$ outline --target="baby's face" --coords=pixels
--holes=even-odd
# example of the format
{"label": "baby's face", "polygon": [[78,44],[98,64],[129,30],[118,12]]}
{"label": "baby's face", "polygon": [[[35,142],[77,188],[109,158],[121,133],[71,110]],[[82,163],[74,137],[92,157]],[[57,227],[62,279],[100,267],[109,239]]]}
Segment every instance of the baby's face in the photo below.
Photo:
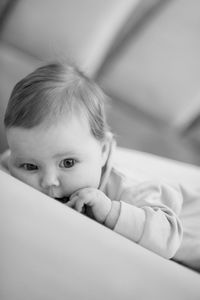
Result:
{"label": "baby's face", "polygon": [[108,145],[95,139],[91,133],[88,120],[82,116],[72,116],[65,119],[63,118],[55,124],[45,127],[45,123],[30,129],[25,129],[18,127],[7,129],[7,137],[9,146],[11,153],[9,164],[9,168],[12,175],[24,182],[44,193],[65,203],[68,197],[74,192],[79,189],[87,187],[91,187],[98,188],[100,183],[102,168],[106,161]]}

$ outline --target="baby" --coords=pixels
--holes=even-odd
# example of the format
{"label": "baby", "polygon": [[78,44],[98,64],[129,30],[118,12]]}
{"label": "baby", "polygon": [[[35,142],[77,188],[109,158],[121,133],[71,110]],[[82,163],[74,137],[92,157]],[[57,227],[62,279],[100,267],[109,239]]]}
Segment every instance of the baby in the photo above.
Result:
{"label": "baby", "polygon": [[115,141],[108,128],[105,117],[104,106],[107,97],[98,86],[75,66],[67,64],[52,63],[39,68],[17,83],[12,92],[7,108],[4,121],[9,149],[3,160],[3,164],[12,175],[47,195],[88,216],[109,228],[133,241],[166,258],[172,258],[179,248],[182,240],[182,226],[179,216],[182,206],[182,194],[180,190],[163,183],[163,184],[131,179],[116,169],[112,162],[112,156],[115,149]]}

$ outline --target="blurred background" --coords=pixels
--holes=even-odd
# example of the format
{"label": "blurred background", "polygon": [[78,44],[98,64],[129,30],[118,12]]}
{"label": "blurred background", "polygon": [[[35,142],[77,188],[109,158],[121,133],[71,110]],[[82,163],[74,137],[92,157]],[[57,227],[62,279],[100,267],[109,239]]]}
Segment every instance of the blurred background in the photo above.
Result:
{"label": "blurred background", "polygon": [[3,126],[3,118],[8,99],[14,84],[28,73],[47,61],[68,58],[75,61],[90,76],[94,78],[111,98],[108,110],[108,122],[112,130],[116,134],[118,145],[197,165],[200,165],[200,0],[46,0],[0,0],[0,152],[4,151],[7,147]]}

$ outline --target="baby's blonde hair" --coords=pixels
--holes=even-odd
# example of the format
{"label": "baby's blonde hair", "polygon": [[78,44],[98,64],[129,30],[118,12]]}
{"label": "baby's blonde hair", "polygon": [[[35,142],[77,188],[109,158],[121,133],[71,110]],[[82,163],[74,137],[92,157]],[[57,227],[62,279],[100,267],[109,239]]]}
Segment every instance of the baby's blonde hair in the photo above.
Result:
{"label": "baby's blonde hair", "polygon": [[104,104],[107,98],[107,97],[100,87],[91,79],[78,69],[75,65],[56,62],[38,68],[27,76],[18,82],[13,89],[7,107],[4,120],[5,128],[7,129],[13,127],[32,128],[47,120],[52,124],[56,120],[67,113],[72,113],[78,110],[86,114],[90,125],[91,131],[95,138],[99,140],[104,139],[106,132],[108,128],[105,115]]}

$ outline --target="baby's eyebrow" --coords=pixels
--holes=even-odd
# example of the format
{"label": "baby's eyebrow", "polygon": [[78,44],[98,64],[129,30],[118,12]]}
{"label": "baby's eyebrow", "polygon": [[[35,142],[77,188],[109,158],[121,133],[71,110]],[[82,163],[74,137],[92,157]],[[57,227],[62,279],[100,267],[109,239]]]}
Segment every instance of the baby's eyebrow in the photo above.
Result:
{"label": "baby's eyebrow", "polygon": [[20,162],[24,160],[24,158],[23,157],[13,156],[12,155],[12,160],[15,160],[13,161],[18,162],[19,161]]}
{"label": "baby's eyebrow", "polygon": [[12,160],[17,163],[28,162],[34,162],[34,160],[30,158],[26,157],[18,156],[14,156],[13,155]]}
{"label": "baby's eyebrow", "polygon": [[53,156],[54,158],[61,157],[68,157],[75,156],[79,154],[76,150],[76,152],[74,151],[70,151],[68,152],[64,152],[58,153]]}

